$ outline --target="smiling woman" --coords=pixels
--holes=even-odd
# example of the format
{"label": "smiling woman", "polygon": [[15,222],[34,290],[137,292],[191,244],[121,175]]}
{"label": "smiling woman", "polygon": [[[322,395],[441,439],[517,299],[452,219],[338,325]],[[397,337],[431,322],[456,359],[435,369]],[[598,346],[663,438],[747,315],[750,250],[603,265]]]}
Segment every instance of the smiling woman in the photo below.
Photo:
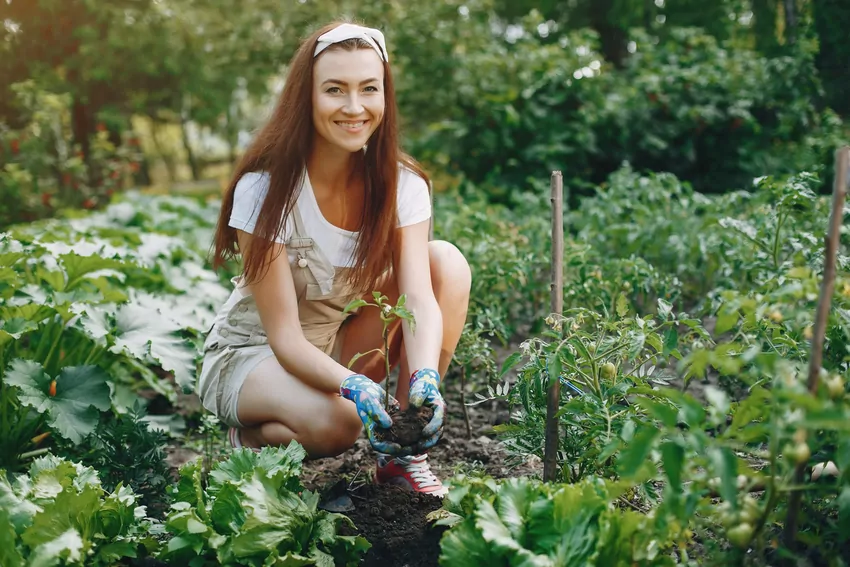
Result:
{"label": "smiling woman", "polygon": [[[395,92],[384,35],[378,30],[349,23],[334,23],[306,38],[293,58],[283,93],[269,122],[258,133],[239,164],[222,204],[215,240],[215,267],[240,254],[244,268],[229,299],[221,308],[205,342],[203,364],[197,387],[203,405],[229,425],[232,446],[284,445],[295,439],[314,457],[338,455],[351,447],[363,428],[378,454],[376,480],[442,496],[446,490],[429,469],[426,451],[440,439],[446,406],[439,389],[465,323],[471,282],[469,266],[457,248],[446,242],[427,240],[431,215],[427,176],[413,159],[399,149]],[[376,427],[390,427],[392,420],[383,405],[384,354],[363,355],[350,370],[343,364],[356,354],[370,352],[383,344],[382,324],[378,310],[347,313],[344,307],[358,297],[370,296],[376,290],[396,301],[403,293],[416,324],[396,322],[390,329],[390,363],[411,379],[399,381],[392,405],[431,408],[434,416],[422,431],[423,441],[411,448],[378,440]]]}

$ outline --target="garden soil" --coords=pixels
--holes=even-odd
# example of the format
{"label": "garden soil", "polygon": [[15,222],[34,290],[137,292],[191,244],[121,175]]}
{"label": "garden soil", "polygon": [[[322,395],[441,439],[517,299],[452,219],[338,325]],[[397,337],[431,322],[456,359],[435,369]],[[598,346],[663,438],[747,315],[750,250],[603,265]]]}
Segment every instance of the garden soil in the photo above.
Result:
{"label": "garden soil", "polygon": [[[353,520],[358,534],[367,538],[372,546],[361,564],[365,566],[396,567],[436,567],[438,563],[441,537],[446,528],[436,527],[426,519],[426,515],[442,506],[438,497],[419,495],[396,487],[374,484],[376,455],[364,435],[353,447],[337,457],[304,461],[301,480],[304,487],[323,494],[323,502],[328,502],[339,496],[346,495],[354,509],[338,510]],[[508,421],[509,413],[505,405],[487,402],[469,408],[470,433],[466,428],[457,383],[452,383],[444,393],[447,403],[447,412],[443,435],[439,443],[429,451],[429,462],[434,473],[444,480],[459,472],[479,470],[495,478],[523,476],[542,477],[542,463],[536,458],[518,462],[510,461],[508,455],[497,441],[493,426]],[[176,407],[168,405],[152,413],[168,414],[177,413],[194,422],[200,406],[195,395],[181,395]],[[178,466],[201,456],[196,451],[179,443],[168,447],[168,460],[176,479]],[[153,396],[152,404],[155,408],[160,396]]]}
{"label": "garden soil", "polygon": [[[305,461],[302,482],[308,489],[320,491],[328,500],[347,493],[354,508],[343,512],[354,522],[357,532],[373,544],[361,564],[367,567],[438,567],[440,539],[445,529],[433,525],[426,516],[441,507],[441,498],[412,493],[399,487],[373,484],[377,457],[365,438],[360,438],[354,447],[338,457]],[[508,410],[487,403],[469,408],[471,435],[468,436],[457,390],[452,389],[446,394],[448,410],[442,439],[429,453],[429,462],[434,473],[441,479],[447,479],[456,473],[476,469],[498,478],[542,474],[542,463],[535,459],[519,463],[509,462],[507,454],[495,439],[492,426],[507,421]]]}

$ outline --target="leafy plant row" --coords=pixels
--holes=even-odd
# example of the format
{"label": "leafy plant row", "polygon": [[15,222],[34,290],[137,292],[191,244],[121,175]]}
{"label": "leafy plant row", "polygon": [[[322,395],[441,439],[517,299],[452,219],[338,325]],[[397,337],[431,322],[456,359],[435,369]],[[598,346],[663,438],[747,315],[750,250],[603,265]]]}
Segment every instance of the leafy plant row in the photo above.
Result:
{"label": "leafy plant row", "polygon": [[[815,191],[819,179],[805,172],[786,179],[759,179],[750,190],[717,197],[701,196],[669,174],[640,175],[625,167],[566,219],[572,234],[566,245],[565,312],[537,317],[545,326],[531,332],[500,369],[506,383],[488,387],[483,400],[504,400],[515,410],[509,423],[497,427],[500,438],[518,461],[543,454],[548,384],[561,379],[559,468],[561,482],[576,483],[597,479],[627,483],[630,494],[611,497],[656,519],[657,541],[668,541],[670,525],[675,527],[678,561],[688,564],[688,553],[698,548],[701,562],[767,564],[796,555],[817,562],[847,552],[846,516],[850,515],[850,399],[847,395],[850,300],[846,235],[842,237],[836,285],[827,326],[821,389],[811,394],[806,387],[814,315],[823,269],[823,245],[829,206]],[[543,203],[527,198],[514,211],[516,223],[500,235],[520,234],[530,243],[505,260],[527,253],[542,267],[548,234],[532,216],[547,219]],[[805,495],[799,537],[789,542],[780,535],[788,519],[788,499],[796,491]],[[545,278],[538,278],[530,291],[508,282],[506,302],[524,302],[519,293],[528,293],[537,309],[546,310]],[[495,254],[493,263],[472,262],[476,270],[505,270]],[[475,299],[485,305],[503,305],[496,297],[483,294]],[[802,485],[794,473],[799,465],[806,471]]]}
{"label": "leafy plant row", "polygon": [[200,341],[216,309],[228,293],[214,273],[206,269],[202,248],[210,240],[212,208],[186,199],[163,199],[135,195],[103,212],[65,221],[58,220],[18,227],[0,236],[0,366],[0,466],[16,471],[28,457],[51,446],[51,438],[78,444],[94,432],[100,419],[109,412],[121,414],[134,404],[138,388],[149,388],[173,400],[178,390],[193,390]]}

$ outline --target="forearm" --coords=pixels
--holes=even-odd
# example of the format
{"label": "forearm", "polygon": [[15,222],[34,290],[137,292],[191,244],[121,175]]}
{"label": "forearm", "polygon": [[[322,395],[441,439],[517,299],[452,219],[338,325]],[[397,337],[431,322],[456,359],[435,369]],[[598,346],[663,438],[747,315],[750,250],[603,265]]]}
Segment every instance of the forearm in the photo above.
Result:
{"label": "forearm", "polygon": [[406,320],[403,324],[403,336],[409,369],[413,371],[423,368],[437,369],[439,364],[442,341],[442,315],[436,299],[432,295],[424,297],[408,297],[405,307],[413,314],[415,324],[413,330]]}
{"label": "forearm", "polygon": [[269,341],[278,361],[285,370],[307,385],[317,390],[334,394],[339,393],[342,380],[354,373],[334,360],[303,337],[303,335],[296,339]]}

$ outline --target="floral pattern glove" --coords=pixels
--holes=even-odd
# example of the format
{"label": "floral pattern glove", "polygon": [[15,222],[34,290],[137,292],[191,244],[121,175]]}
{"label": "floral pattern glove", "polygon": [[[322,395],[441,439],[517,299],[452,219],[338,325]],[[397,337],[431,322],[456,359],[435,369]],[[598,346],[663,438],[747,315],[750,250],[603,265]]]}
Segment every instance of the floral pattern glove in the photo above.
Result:
{"label": "floral pattern glove", "polygon": [[422,435],[424,440],[418,445],[418,449],[423,450],[433,447],[442,435],[443,423],[446,409],[446,405],[439,388],[440,382],[440,375],[436,370],[424,368],[412,373],[410,380],[409,401],[410,407],[430,407],[433,411],[433,417],[423,430]]}
{"label": "floral pattern glove", "polygon": [[[392,420],[384,407],[386,392],[381,386],[362,374],[355,374],[345,378],[340,387],[340,395],[354,403],[371,445],[376,451],[391,455],[402,454],[402,449],[397,443],[383,442],[376,439],[375,434],[376,425],[386,429],[391,428]],[[390,409],[397,409],[399,405],[396,399],[390,395]]]}

